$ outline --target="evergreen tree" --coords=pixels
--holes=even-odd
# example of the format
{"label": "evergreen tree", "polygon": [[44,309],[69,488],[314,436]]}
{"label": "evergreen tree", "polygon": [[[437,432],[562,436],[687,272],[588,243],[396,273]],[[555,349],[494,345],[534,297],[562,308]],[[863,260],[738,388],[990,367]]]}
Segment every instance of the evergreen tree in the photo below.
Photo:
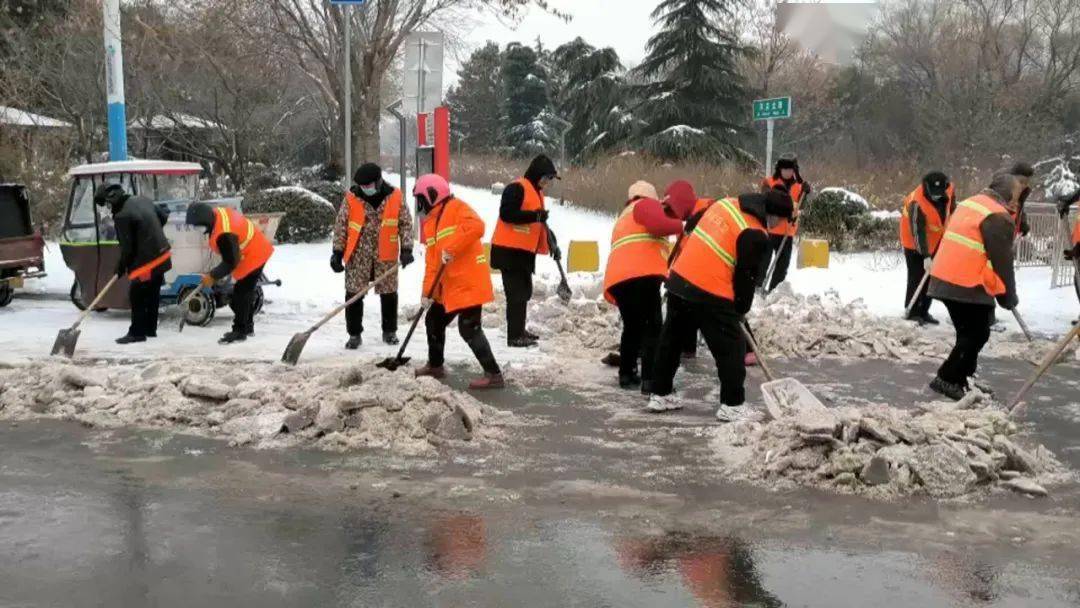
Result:
{"label": "evergreen tree", "polygon": [[512,42],[505,50],[500,72],[504,89],[503,110],[502,114],[505,128],[504,140],[514,154],[525,156],[543,152],[553,152],[557,146],[557,137],[548,94],[547,75],[540,65],[537,52],[532,48]]}
{"label": "evergreen tree", "polygon": [[493,42],[488,42],[485,46],[473,52],[459,73],[459,82],[447,93],[447,103],[453,116],[454,136],[463,141],[463,148],[474,151],[491,151],[502,143],[503,129],[501,110],[504,91],[500,70],[502,59],[499,47]]}
{"label": "evergreen tree", "polygon": [[553,54],[553,62],[564,73],[557,111],[571,124],[566,136],[567,153],[575,158],[594,155],[610,148],[626,138],[632,130],[626,114],[622,109],[630,100],[623,69],[616,52],[612,48],[596,49],[579,38],[559,47]]}
{"label": "evergreen tree", "polygon": [[721,157],[748,160],[749,156],[739,145],[745,131],[746,105],[749,99],[746,83],[737,68],[737,60],[749,50],[740,44],[731,26],[734,11],[742,4],[741,0],[662,0],[651,15],[661,30],[648,40],[646,57],[636,71],[645,82],[641,89],[642,101],[636,112],[638,116],[647,117],[647,123],[635,134],[636,143],[650,153],[665,159]]}

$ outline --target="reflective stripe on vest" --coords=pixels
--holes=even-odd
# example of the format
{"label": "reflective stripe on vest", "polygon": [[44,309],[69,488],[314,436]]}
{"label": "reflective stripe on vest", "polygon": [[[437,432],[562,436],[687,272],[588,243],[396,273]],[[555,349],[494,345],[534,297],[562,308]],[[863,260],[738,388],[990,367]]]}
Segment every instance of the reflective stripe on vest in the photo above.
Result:
{"label": "reflective stripe on vest", "polygon": [[959,203],[949,221],[939,249],[931,268],[931,276],[950,284],[966,288],[981,287],[992,297],[1006,292],[1004,283],[996,273],[987,255],[981,232],[981,224],[989,215],[1008,212],[1003,206],[987,195],[978,195]]}
{"label": "reflective stripe on vest", "polygon": [[[627,204],[613,226],[612,233],[611,250],[606,263],[604,275],[604,296],[610,303],[615,303],[614,295],[610,291],[614,286],[627,281],[647,277],[662,278],[666,276],[668,262],[671,252],[671,243],[669,239],[650,234],[645,226],[635,220],[634,215],[637,205],[642,201],[634,201]],[[653,205],[657,201],[648,201]]]}
{"label": "reflective stripe on vest", "polygon": [[691,233],[684,241],[682,248],[672,264],[672,273],[703,291],[727,300],[734,300],[734,270],[737,263],[737,241],[745,230],[766,231],[758,219],[743,213],[736,199],[727,198],[720,200],[706,210]]}
{"label": "reflective stripe on vest", "polygon": [[[523,224],[508,223],[498,219],[492,239],[492,245],[507,248],[519,249],[536,254],[549,254],[545,228],[542,223],[534,222]],[[526,178],[520,178],[514,182],[522,188],[524,193],[521,210],[527,212],[544,210],[544,196]]]}
{"label": "reflective stripe on vest", "polygon": [[[238,239],[240,258],[236,267],[232,272],[233,279],[240,280],[265,264],[273,253],[273,244],[258,229],[252,221],[244,217],[240,212],[222,207],[217,207],[215,211],[218,219],[211,234],[209,243],[211,250],[215,253],[220,253],[216,240],[223,234],[233,234]],[[238,222],[245,226],[233,226]]]}
{"label": "reflective stripe on vest", "polygon": [[[402,202],[402,197],[400,189],[394,190],[380,207],[381,220],[379,224],[376,253],[380,261],[387,262],[396,261],[399,250],[398,228]],[[358,246],[363,228],[367,221],[364,201],[349,191],[346,195],[346,205],[348,205],[348,221],[346,243],[343,258],[346,263],[350,261]]]}

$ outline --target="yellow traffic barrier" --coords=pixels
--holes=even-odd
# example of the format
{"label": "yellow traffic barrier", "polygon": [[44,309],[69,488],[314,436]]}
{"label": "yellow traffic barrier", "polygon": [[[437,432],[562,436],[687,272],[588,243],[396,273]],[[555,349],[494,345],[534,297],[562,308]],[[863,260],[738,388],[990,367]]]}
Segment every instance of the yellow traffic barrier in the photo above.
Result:
{"label": "yellow traffic barrier", "polygon": [[828,268],[830,255],[829,248],[829,244],[827,240],[813,239],[801,239],[797,261],[797,268],[804,268],[808,267],[817,268]]}
{"label": "yellow traffic barrier", "polygon": [[567,272],[595,272],[599,271],[600,258],[598,242],[594,241],[570,241],[568,249],[567,268]]}
{"label": "yellow traffic barrier", "polygon": [[491,243],[483,243],[483,246],[487,263],[491,272],[494,273],[499,273],[498,270],[491,267]]}

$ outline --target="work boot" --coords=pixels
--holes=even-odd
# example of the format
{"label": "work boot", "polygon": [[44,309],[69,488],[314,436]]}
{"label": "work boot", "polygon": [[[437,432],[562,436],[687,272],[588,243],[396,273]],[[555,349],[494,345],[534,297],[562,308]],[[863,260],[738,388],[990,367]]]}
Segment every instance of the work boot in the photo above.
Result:
{"label": "work boot", "polygon": [[965,394],[964,386],[946,381],[936,376],[929,384],[930,389],[938,393],[955,401],[962,399]]}
{"label": "work boot", "polygon": [[621,357],[620,353],[614,352],[610,352],[601,359],[601,363],[609,367],[619,367],[621,364]]}
{"label": "work boot", "polygon": [[653,394],[650,397],[646,408],[649,412],[660,413],[682,409],[683,403],[678,397],[673,394],[662,396]]}
{"label": "work boot", "polygon": [[248,334],[236,331],[229,331],[218,340],[219,344],[228,344],[245,341]]}
{"label": "work boot", "polygon": [[156,330],[154,330],[146,333],[146,337],[149,338],[156,338],[157,336]]}
{"label": "work boot", "polygon": [[753,367],[758,365],[759,363],[756,353],[752,352],[748,352],[744,357],[744,366],[749,367]]}
{"label": "work boot", "polygon": [[744,405],[737,406],[721,405],[716,412],[716,417],[718,421],[726,423],[735,422],[748,419],[752,417],[753,413],[750,408]]}
{"label": "work boot", "polygon": [[355,335],[351,335],[344,347],[349,350],[357,350],[362,344],[362,336],[359,334]]}
{"label": "work boot", "polygon": [[537,341],[525,336],[508,339],[507,343],[510,348],[529,348],[537,345]]}
{"label": "work boot", "polygon": [[921,324],[938,325],[940,324],[940,321],[928,313],[926,313],[921,317],[920,322]]}
{"label": "work boot", "polygon": [[429,377],[437,379],[441,379],[445,378],[446,374],[445,368],[441,366],[435,367],[430,365],[426,365],[414,371],[415,377]]}
{"label": "work boot", "polygon": [[145,342],[147,337],[127,334],[115,340],[117,344],[125,345],[127,344]]}
{"label": "work boot", "polygon": [[534,341],[539,341],[540,337],[540,336],[528,330],[524,330],[524,336]]}
{"label": "work boot", "polygon": [[383,340],[385,344],[390,345],[395,345],[399,344],[399,340],[395,331],[383,331]]}
{"label": "work boot", "polygon": [[627,389],[636,387],[642,384],[642,378],[635,372],[628,374],[619,374],[619,384],[620,388]]}
{"label": "work boot", "polygon": [[469,385],[470,390],[496,389],[505,387],[505,382],[502,374],[500,373],[493,374],[489,373],[485,373],[482,377],[472,381]]}

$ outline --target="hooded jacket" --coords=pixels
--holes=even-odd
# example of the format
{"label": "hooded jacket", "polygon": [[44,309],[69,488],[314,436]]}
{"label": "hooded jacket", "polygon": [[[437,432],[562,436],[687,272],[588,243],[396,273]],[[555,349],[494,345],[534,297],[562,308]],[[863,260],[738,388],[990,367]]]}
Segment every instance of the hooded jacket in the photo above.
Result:
{"label": "hooded jacket", "polygon": [[[499,219],[510,224],[529,224],[539,221],[538,213],[533,211],[522,211],[525,195],[524,189],[520,184],[511,183],[505,187],[500,201]],[[491,249],[491,264],[493,268],[504,271],[535,272],[535,252],[493,245]],[[557,170],[551,159],[544,155],[539,155],[530,164],[523,177],[528,181],[540,192],[539,183],[542,177],[557,174]],[[549,249],[554,249],[554,238],[548,230]]]}
{"label": "hooded jacket", "polygon": [[[163,228],[168,218],[168,212],[145,197],[125,195],[115,200],[111,207],[121,251],[116,270],[117,275],[123,275],[155,260],[170,250],[171,246],[164,234]],[[163,274],[172,268],[171,260],[166,260],[153,269],[154,274]]]}
{"label": "hooded jacket", "polygon": [[[218,282],[231,273],[239,264],[241,259],[240,244],[236,236],[230,233],[222,233],[218,238],[216,243],[223,260],[208,273]],[[187,224],[204,228],[206,234],[209,235],[213,230],[216,220],[213,208],[205,203],[194,203],[189,206],[186,217]]]}

